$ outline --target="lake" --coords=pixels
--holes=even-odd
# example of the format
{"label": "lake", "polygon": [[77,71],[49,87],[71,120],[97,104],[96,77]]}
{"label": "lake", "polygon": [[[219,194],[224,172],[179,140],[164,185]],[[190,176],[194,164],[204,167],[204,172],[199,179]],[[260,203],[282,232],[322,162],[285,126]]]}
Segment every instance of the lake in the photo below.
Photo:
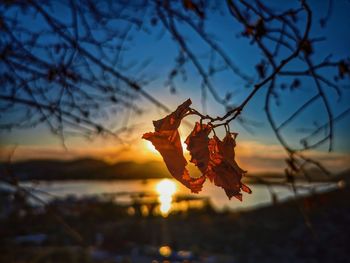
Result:
{"label": "lake", "polygon": [[[116,194],[118,202],[132,202],[128,193],[145,192],[165,197],[171,206],[171,195],[186,195],[191,194],[189,190],[176,181],[171,179],[147,179],[149,180],[97,181],[86,180],[82,181],[41,181],[33,183],[29,182],[22,183],[22,186],[39,190],[35,192],[42,200],[49,201],[57,197],[65,197],[73,195],[77,197],[106,194]],[[209,197],[212,205],[217,210],[229,209],[232,210],[243,210],[272,204],[272,192],[276,197],[278,202],[295,196],[292,189],[286,186],[280,186],[268,187],[264,185],[248,185],[252,190],[252,194],[243,193],[243,201],[241,202],[235,198],[228,199],[223,189],[215,186],[208,181],[204,185],[203,190],[198,194],[190,195],[200,197]],[[307,195],[313,192],[317,192],[328,191],[336,188],[337,184],[330,184],[318,183],[308,187],[304,187],[297,191],[297,195]],[[168,185],[170,180],[171,193],[168,191],[166,183],[164,189],[164,180],[168,182]],[[163,190],[159,191],[163,186]],[[47,193],[39,192],[42,191]]]}

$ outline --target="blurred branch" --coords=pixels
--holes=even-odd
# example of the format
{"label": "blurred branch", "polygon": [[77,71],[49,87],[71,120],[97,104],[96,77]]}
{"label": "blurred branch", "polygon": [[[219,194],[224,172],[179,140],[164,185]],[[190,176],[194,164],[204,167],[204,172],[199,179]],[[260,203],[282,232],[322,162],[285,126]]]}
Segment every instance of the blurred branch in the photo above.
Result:
{"label": "blurred branch", "polygon": [[65,232],[75,240],[78,244],[82,246],[86,246],[85,242],[81,235],[73,228],[55,211],[43,200],[35,194],[30,190],[23,186],[19,184],[19,180],[13,172],[11,168],[12,159],[17,147],[13,147],[13,148],[9,154],[7,162],[3,164],[0,170],[0,183],[7,185],[14,189],[14,194],[19,196],[23,196],[26,201],[30,199],[35,201],[39,204],[44,206],[47,210],[49,214],[51,214],[54,218],[63,228]]}
{"label": "blurred branch", "polygon": [[[8,1],[0,4],[0,66],[3,70],[1,77],[0,106],[3,120],[0,124],[0,129],[7,130],[33,127],[45,123],[54,134],[60,137],[63,143],[66,135],[77,134],[88,137],[98,134],[112,135],[122,143],[121,133],[128,130],[128,124],[131,114],[143,114],[143,99],[161,110],[169,112],[169,107],[153,92],[147,90],[148,83],[153,79],[145,69],[149,62],[146,49],[141,55],[127,51],[142,37],[152,37],[160,32],[162,37],[167,37],[178,50],[168,56],[175,61],[169,67],[169,74],[165,78],[165,86],[175,93],[179,75],[185,81],[189,73],[196,72],[199,82],[197,89],[202,95],[202,104],[204,109],[209,96],[226,111],[220,116],[214,116],[191,109],[188,115],[196,115],[214,128],[224,126],[227,130],[235,121],[251,132],[250,126],[256,126],[245,113],[245,109],[260,92],[265,96],[264,108],[267,119],[276,137],[287,154],[288,175],[302,172],[307,163],[323,169],[320,164],[304,158],[303,151],[316,148],[327,143],[331,152],[334,139],[334,122],[343,118],[348,114],[347,110],[337,116],[334,109],[335,102],[328,90],[335,91],[338,101],[344,96],[340,83],[350,75],[350,58],[333,58],[331,54],[322,59],[317,56],[315,45],[325,40],[325,36],[314,36],[311,30],[315,24],[312,9],[306,0],[292,2],[278,10],[265,1],[245,1],[207,2],[199,0],[174,1],[152,0],[132,2],[104,0],[96,2],[85,0],[79,1],[65,0],[61,1]],[[248,72],[234,59],[236,50],[230,49],[211,32],[210,23],[219,17],[230,18],[228,25],[240,32],[230,32],[224,37],[242,38],[259,52],[254,69]],[[294,147],[292,139],[285,137],[285,131],[304,114],[308,114],[316,108],[321,112],[324,125],[319,126],[305,138],[300,139],[302,148]],[[280,105],[281,97],[288,98],[288,91],[303,90],[309,77],[314,82],[309,85],[312,92],[307,94],[301,103],[287,102],[287,106],[291,112],[281,120],[277,118],[275,104]],[[231,76],[230,90],[222,91],[222,87],[217,87],[215,79],[221,76]],[[324,27],[332,13],[333,1],[329,0],[327,14],[318,22]],[[116,130],[108,126],[108,120],[117,114],[120,122]],[[246,96],[240,101],[233,101],[242,86]],[[319,136],[321,131],[326,131],[325,136]]]}

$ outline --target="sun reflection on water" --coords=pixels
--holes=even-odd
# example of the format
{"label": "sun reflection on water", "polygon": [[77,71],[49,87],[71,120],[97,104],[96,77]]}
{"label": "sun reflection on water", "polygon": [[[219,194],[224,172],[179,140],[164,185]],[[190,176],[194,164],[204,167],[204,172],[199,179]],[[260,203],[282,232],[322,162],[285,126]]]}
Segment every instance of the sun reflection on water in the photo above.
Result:
{"label": "sun reflection on water", "polygon": [[176,184],[170,180],[168,179],[162,179],[156,186],[156,190],[159,196],[158,197],[160,204],[160,211],[162,216],[167,217],[170,212],[172,205],[173,196],[176,191]]}

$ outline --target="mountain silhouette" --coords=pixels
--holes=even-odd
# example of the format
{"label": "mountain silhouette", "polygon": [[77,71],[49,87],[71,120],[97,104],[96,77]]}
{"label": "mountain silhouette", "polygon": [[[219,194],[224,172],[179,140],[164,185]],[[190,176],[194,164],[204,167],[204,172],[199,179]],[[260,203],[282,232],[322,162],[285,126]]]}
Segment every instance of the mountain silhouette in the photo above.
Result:
{"label": "mountain silhouette", "polygon": [[33,160],[21,161],[9,164],[2,163],[0,164],[1,170],[7,169],[20,180],[92,180],[102,180],[117,179],[121,180],[138,179],[164,178],[170,176],[164,164],[158,161],[151,161],[142,163],[138,163],[133,161],[124,161],[110,164],[101,160],[89,158],[82,158],[69,161],[50,159]]}

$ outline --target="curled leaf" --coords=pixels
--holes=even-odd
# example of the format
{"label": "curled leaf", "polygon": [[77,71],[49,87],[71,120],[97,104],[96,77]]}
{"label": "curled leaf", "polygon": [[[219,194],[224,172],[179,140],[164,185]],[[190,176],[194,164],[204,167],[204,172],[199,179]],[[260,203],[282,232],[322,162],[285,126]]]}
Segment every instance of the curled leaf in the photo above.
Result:
{"label": "curled leaf", "polygon": [[191,158],[190,162],[194,163],[202,173],[203,174],[205,174],[207,170],[209,159],[209,151],[208,146],[209,140],[208,136],[211,131],[211,127],[205,124],[201,124],[197,121],[193,130],[187,138],[185,142],[187,145],[187,149],[189,152],[191,156]]}
{"label": "curled leaf", "polygon": [[169,171],[173,177],[185,185],[190,188],[188,183],[186,179],[188,175],[188,170],[184,167],[188,164],[185,158],[184,159],[182,148],[179,134],[177,130],[169,130],[167,131],[152,132],[144,134],[142,138],[148,140],[152,143],[162,156],[165,163]]}
{"label": "curled leaf", "polygon": [[212,182],[216,185],[223,188],[225,192],[230,200],[233,196],[240,200],[242,200],[241,190],[248,193],[252,193],[251,192],[250,188],[242,183],[241,182],[241,178],[246,172],[240,168],[234,159],[235,155],[234,149],[235,145],[235,140],[236,134],[227,133],[223,141],[222,141],[216,136],[210,139],[208,147],[210,154],[210,162],[208,166],[208,171],[207,175]]}
{"label": "curled leaf", "polygon": [[203,175],[197,178],[195,178],[191,177],[188,173],[184,175],[183,178],[185,181],[185,185],[192,190],[191,191],[191,192],[196,193],[200,192],[202,189],[204,183],[206,179],[207,178]]}
{"label": "curled leaf", "polygon": [[178,128],[182,120],[190,110],[191,101],[189,98],[173,112],[164,118],[153,122],[155,128],[155,132],[145,133],[142,138],[148,140],[152,143],[162,156],[167,167],[172,176],[195,193],[200,192],[207,177],[217,186],[222,187],[230,200],[233,196],[242,201],[241,190],[251,194],[250,188],[241,182],[242,177],[246,172],[239,167],[235,160],[235,153],[234,151],[236,134],[228,132],[222,142],[215,134],[213,138],[209,139],[209,135],[212,130],[212,126],[197,122],[192,131],[185,141],[188,150],[191,156],[190,162],[194,163],[202,173],[202,177],[192,178],[186,168],[187,162],[184,156]]}
{"label": "curled leaf", "polygon": [[187,162],[183,155],[183,151],[179,133],[177,129],[180,124],[182,119],[189,110],[191,102],[190,98],[175,110],[175,111],[164,118],[153,122],[155,128],[155,132],[145,133],[142,138],[148,140],[152,143],[162,156],[167,167],[172,176],[192,191],[196,193],[200,191],[205,180],[205,177],[195,178],[190,177],[188,170],[186,168]]}
{"label": "curled leaf", "polygon": [[179,106],[178,106],[176,110],[162,119],[153,122],[154,128],[155,126],[155,131],[170,130],[174,130],[178,128],[180,124],[182,119],[189,110],[189,107],[192,103],[190,99],[188,99],[183,103]]}

